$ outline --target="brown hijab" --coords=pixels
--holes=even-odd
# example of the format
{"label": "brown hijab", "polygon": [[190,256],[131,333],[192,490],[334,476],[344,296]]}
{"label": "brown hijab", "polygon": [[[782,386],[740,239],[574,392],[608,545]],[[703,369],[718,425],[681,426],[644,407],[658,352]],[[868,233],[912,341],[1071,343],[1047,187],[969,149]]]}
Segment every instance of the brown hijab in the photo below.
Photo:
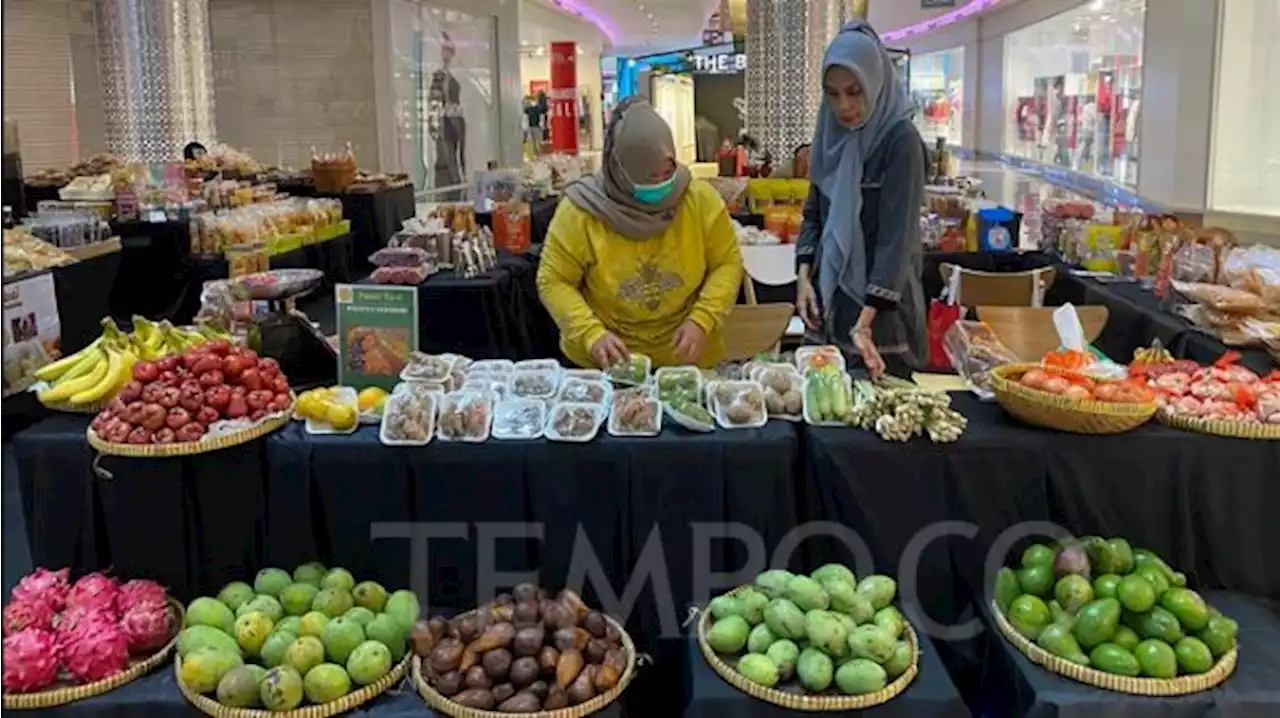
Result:
{"label": "brown hijab", "polygon": [[648,239],[664,231],[670,223],[691,181],[691,175],[687,167],[677,163],[674,190],[659,204],[642,203],[632,195],[634,188],[676,155],[670,128],[648,103],[635,98],[629,98],[618,105],[606,133],[601,173],[582,178],[566,187],[565,194],[570,201],[621,235],[634,240]]}

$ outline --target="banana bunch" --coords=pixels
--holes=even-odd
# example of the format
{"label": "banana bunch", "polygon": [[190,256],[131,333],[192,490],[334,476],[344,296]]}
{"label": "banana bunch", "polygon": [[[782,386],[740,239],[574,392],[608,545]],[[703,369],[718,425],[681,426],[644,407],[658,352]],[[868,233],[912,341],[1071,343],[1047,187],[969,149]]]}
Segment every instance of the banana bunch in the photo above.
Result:
{"label": "banana bunch", "polygon": [[1174,362],[1174,358],[1169,351],[1157,342],[1152,347],[1141,347],[1134,350],[1133,357],[1133,363],[1142,364],[1162,364]]}
{"label": "banana bunch", "polygon": [[201,325],[193,329],[177,328],[167,321],[154,322],[144,317],[133,316],[134,329],[130,339],[139,359],[150,361],[171,354],[180,354],[189,349],[214,339],[231,339],[231,335],[220,332],[207,325]]}
{"label": "banana bunch", "polygon": [[138,359],[129,337],[121,331],[109,317],[102,320],[103,335],[81,351],[44,366],[35,372],[36,378],[51,385],[36,395],[39,401],[48,406],[69,405],[73,407],[91,408],[109,399],[130,381],[134,364]]}

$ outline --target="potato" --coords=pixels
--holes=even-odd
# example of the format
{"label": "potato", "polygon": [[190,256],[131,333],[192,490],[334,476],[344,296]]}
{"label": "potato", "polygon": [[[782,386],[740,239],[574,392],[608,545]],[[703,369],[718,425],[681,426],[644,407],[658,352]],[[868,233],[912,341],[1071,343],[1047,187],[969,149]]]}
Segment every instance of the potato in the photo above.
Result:
{"label": "potato", "polygon": [[512,663],[510,674],[510,679],[513,684],[519,688],[527,686],[533,683],[537,678],[539,673],[540,667],[536,659],[531,657],[523,657],[516,660]]}
{"label": "potato", "polygon": [[492,680],[505,680],[508,675],[512,663],[514,659],[510,651],[504,648],[500,648],[484,654],[481,660],[481,664],[485,672]]}
{"label": "potato", "polygon": [[781,395],[769,389],[765,394],[766,407],[770,414],[781,414],[786,413],[786,406],[785,401]]}
{"label": "potato", "polygon": [[520,692],[503,702],[498,706],[497,710],[501,712],[512,713],[531,713],[540,711],[542,702],[536,695],[528,692]]}
{"label": "potato", "polygon": [[736,425],[747,424],[758,417],[753,413],[751,406],[746,401],[735,401],[724,408],[725,417],[731,423]]}
{"label": "potato", "polygon": [[515,655],[520,657],[537,655],[543,646],[545,638],[545,629],[539,625],[522,629],[516,633],[512,646]]}
{"label": "potato", "polygon": [[785,408],[785,413],[791,415],[800,415],[802,412],[802,395],[796,391],[788,391],[783,397]]}
{"label": "potato", "polygon": [[452,700],[463,706],[483,710],[488,710],[494,707],[496,702],[492,692],[486,689],[471,689],[453,696]]}

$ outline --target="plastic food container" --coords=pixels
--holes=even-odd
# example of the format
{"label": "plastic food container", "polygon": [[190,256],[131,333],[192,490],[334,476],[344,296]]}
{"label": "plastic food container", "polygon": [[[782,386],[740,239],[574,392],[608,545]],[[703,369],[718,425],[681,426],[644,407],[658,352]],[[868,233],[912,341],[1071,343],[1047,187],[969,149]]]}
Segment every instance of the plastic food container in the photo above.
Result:
{"label": "plastic food container", "polygon": [[[600,405],[590,404],[560,403],[553,407],[545,428],[545,437],[550,441],[577,443],[587,443],[594,439],[600,426],[604,422],[606,415],[606,408]],[[561,425],[565,418],[571,414],[581,418],[583,422],[590,421],[590,430],[579,434],[561,434],[561,428],[568,428]]]}
{"label": "plastic food container", "polygon": [[459,392],[445,395],[441,405],[437,422],[437,436],[441,441],[452,442],[481,443],[489,438],[493,415],[493,401],[490,395],[480,392]]}
{"label": "plastic food container", "polygon": [[512,373],[515,368],[513,361],[503,359],[495,360],[482,360],[473,362],[468,369],[469,374],[489,373],[508,374]]}
{"label": "plastic food container", "polygon": [[[615,404],[608,420],[608,433],[613,436],[620,437],[650,437],[659,435],[661,431],[663,409],[661,403],[657,399],[636,397],[619,404]],[[646,421],[639,422],[629,425],[624,422],[624,414],[632,411],[643,412],[649,417]]]}
{"label": "plastic food container", "polygon": [[[811,382],[825,382],[826,378],[819,374],[814,373],[806,376],[804,382],[805,390],[803,398],[803,418],[806,423],[813,426],[832,427],[840,427],[849,426],[846,422],[835,419],[818,420],[814,419],[815,413],[811,404],[811,393],[809,389]],[[846,397],[852,404],[853,399],[852,392],[852,378],[846,373],[841,373]]]}
{"label": "plastic food container", "polygon": [[[716,404],[713,412],[719,425],[726,429],[739,429],[758,428],[767,424],[768,418],[762,387],[757,381],[718,382],[715,390]],[[740,417],[739,411],[744,412]]]}
{"label": "plastic food container", "polygon": [[[429,444],[435,431],[435,396],[428,394],[420,396],[414,393],[406,391],[399,394],[394,394],[388,401],[384,409],[379,435],[381,443],[388,446],[424,446]],[[416,403],[420,404],[421,415],[419,419],[425,427],[425,438],[420,440],[392,438],[390,426],[396,419],[397,413],[406,410],[407,405]]]}
{"label": "plastic food container", "polygon": [[599,381],[604,382],[609,380],[608,376],[605,372],[595,369],[567,369],[563,371],[563,377],[567,380],[571,378],[593,381]]}
{"label": "plastic food container", "polygon": [[491,434],[494,439],[503,440],[530,440],[542,438],[547,420],[548,408],[543,400],[512,398],[499,401],[495,406]]}
{"label": "plastic food container", "polygon": [[558,361],[551,359],[534,359],[517,362],[512,366],[515,371],[553,371],[558,373],[562,371],[562,368]]}
{"label": "plastic food container", "polygon": [[555,397],[559,386],[559,371],[533,370],[522,371],[518,370],[511,374],[508,392],[513,396],[522,398],[543,399],[551,399]]}
{"label": "plastic food container", "polygon": [[[663,405],[664,411],[667,417],[678,425],[690,431],[702,433],[707,433],[714,432],[716,427],[714,423],[703,423],[687,415],[677,411],[671,404],[667,403]],[[714,421],[714,414],[712,420]]]}
{"label": "plastic food container", "polygon": [[676,367],[661,367],[654,374],[659,394],[665,401],[676,395],[685,394],[692,398],[698,398],[702,389],[702,373],[697,367],[689,366],[678,366]]}
{"label": "plastic food container", "polygon": [[764,394],[769,417],[799,422],[803,417],[804,380],[792,365],[784,364],[762,364],[756,366],[752,374],[753,380],[759,382],[764,390]]}
{"label": "plastic food container", "polygon": [[[332,425],[325,422],[318,422],[309,418],[305,422],[305,429],[307,433],[314,435],[348,435],[354,433],[360,425],[358,419],[350,429],[344,430],[335,429]],[[359,417],[358,394],[354,388],[344,386],[336,390],[333,395],[334,401],[351,406]]]}
{"label": "plastic food container", "polygon": [[841,352],[837,347],[830,345],[808,346],[798,348],[795,353],[796,367],[802,374],[813,368],[817,368],[827,364],[836,364],[843,372],[846,368],[846,362]]}
{"label": "plastic food container", "polygon": [[383,247],[368,257],[369,262],[377,267],[415,267],[425,264],[430,260],[425,250],[415,247]]}
{"label": "plastic food container", "polygon": [[596,381],[573,378],[567,378],[562,385],[557,398],[560,402],[575,403],[588,403],[606,405],[610,404],[611,387],[603,381]]}
{"label": "plastic food container", "polygon": [[453,361],[444,357],[429,355],[418,352],[411,352],[408,361],[402,370],[399,377],[401,381],[412,382],[434,382],[443,385],[450,380]]}
{"label": "plastic food container", "polygon": [[378,267],[370,276],[371,281],[378,284],[413,286],[423,283],[432,272],[429,265],[423,264],[415,267],[397,266]]}
{"label": "plastic food container", "polygon": [[616,384],[627,386],[633,386],[646,384],[651,373],[652,363],[651,359],[646,355],[636,353],[631,355],[630,360],[611,367],[607,371],[609,378]]}

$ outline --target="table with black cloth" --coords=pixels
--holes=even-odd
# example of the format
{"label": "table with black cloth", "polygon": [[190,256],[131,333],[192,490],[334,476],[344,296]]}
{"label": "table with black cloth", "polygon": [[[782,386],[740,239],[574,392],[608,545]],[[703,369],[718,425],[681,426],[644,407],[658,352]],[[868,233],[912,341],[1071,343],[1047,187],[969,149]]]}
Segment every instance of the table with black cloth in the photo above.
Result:
{"label": "table with black cloth", "polygon": [[184,308],[191,305],[193,291],[195,306],[199,304],[199,285],[192,282],[193,263],[190,248],[189,222],[183,221],[149,222],[133,221],[114,221],[111,225],[114,234],[121,238],[119,269],[111,294],[108,306],[112,316],[126,319],[136,314],[158,320],[165,318],[182,323]]}
{"label": "table with black cloth", "polygon": [[1239,624],[1239,659],[1235,671],[1225,683],[1209,691],[1178,697],[1148,697],[1109,692],[1056,675],[1034,664],[1005,639],[993,625],[989,613],[983,614],[986,624],[982,706],[986,715],[1013,718],[1270,718],[1280,714],[1280,620],[1260,602],[1238,594],[1207,591],[1205,599]]}
{"label": "table with black cloth", "polygon": [[[350,282],[354,278],[352,253],[353,237],[348,233],[324,241],[302,246],[294,250],[271,256],[269,262],[271,269],[319,269],[326,275],[320,285],[320,289],[332,289],[333,284]],[[228,261],[224,256],[192,257],[191,262],[195,270],[190,280],[195,286],[202,287],[204,282],[228,278],[230,269]],[[194,297],[194,304],[185,303],[178,313],[182,317],[193,317],[200,307],[200,292],[188,293],[189,298]]]}
{"label": "table with black cloth", "polygon": [[[865,710],[822,713],[829,716],[864,716],[870,718],[966,718],[971,715],[960,693],[950,679],[938,652],[926,637],[920,644],[919,670],[916,677],[905,691],[886,703]],[[690,670],[684,682],[687,698],[683,715],[687,718],[779,718],[797,713],[747,695],[725,681],[706,663],[696,639],[692,637],[686,641],[688,654],[686,664]]]}
{"label": "table with black cloth", "polygon": [[[1163,309],[1161,300],[1152,291],[1144,289],[1137,283],[1127,281],[1101,282],[1096,279],[1072,275],[1067,267],[1059,264],[1059,277],[1046,296],[1046,303],[1060,304],[1069,302],[1078,305],[1105,305],[1109,311],[1107,322],[1095,345],[1113,359],[1124,362],[1130,359],[1134,348],[1149,346],[1157,339],[1176,357],[1190,359],[1209,365],[1229,349],[1221,340],[1197,329],[1186,319]],[[1261,349],[1239,349],[1242,364],[1261,374],[1266,374],[1280,366],[1267,352]]]}

